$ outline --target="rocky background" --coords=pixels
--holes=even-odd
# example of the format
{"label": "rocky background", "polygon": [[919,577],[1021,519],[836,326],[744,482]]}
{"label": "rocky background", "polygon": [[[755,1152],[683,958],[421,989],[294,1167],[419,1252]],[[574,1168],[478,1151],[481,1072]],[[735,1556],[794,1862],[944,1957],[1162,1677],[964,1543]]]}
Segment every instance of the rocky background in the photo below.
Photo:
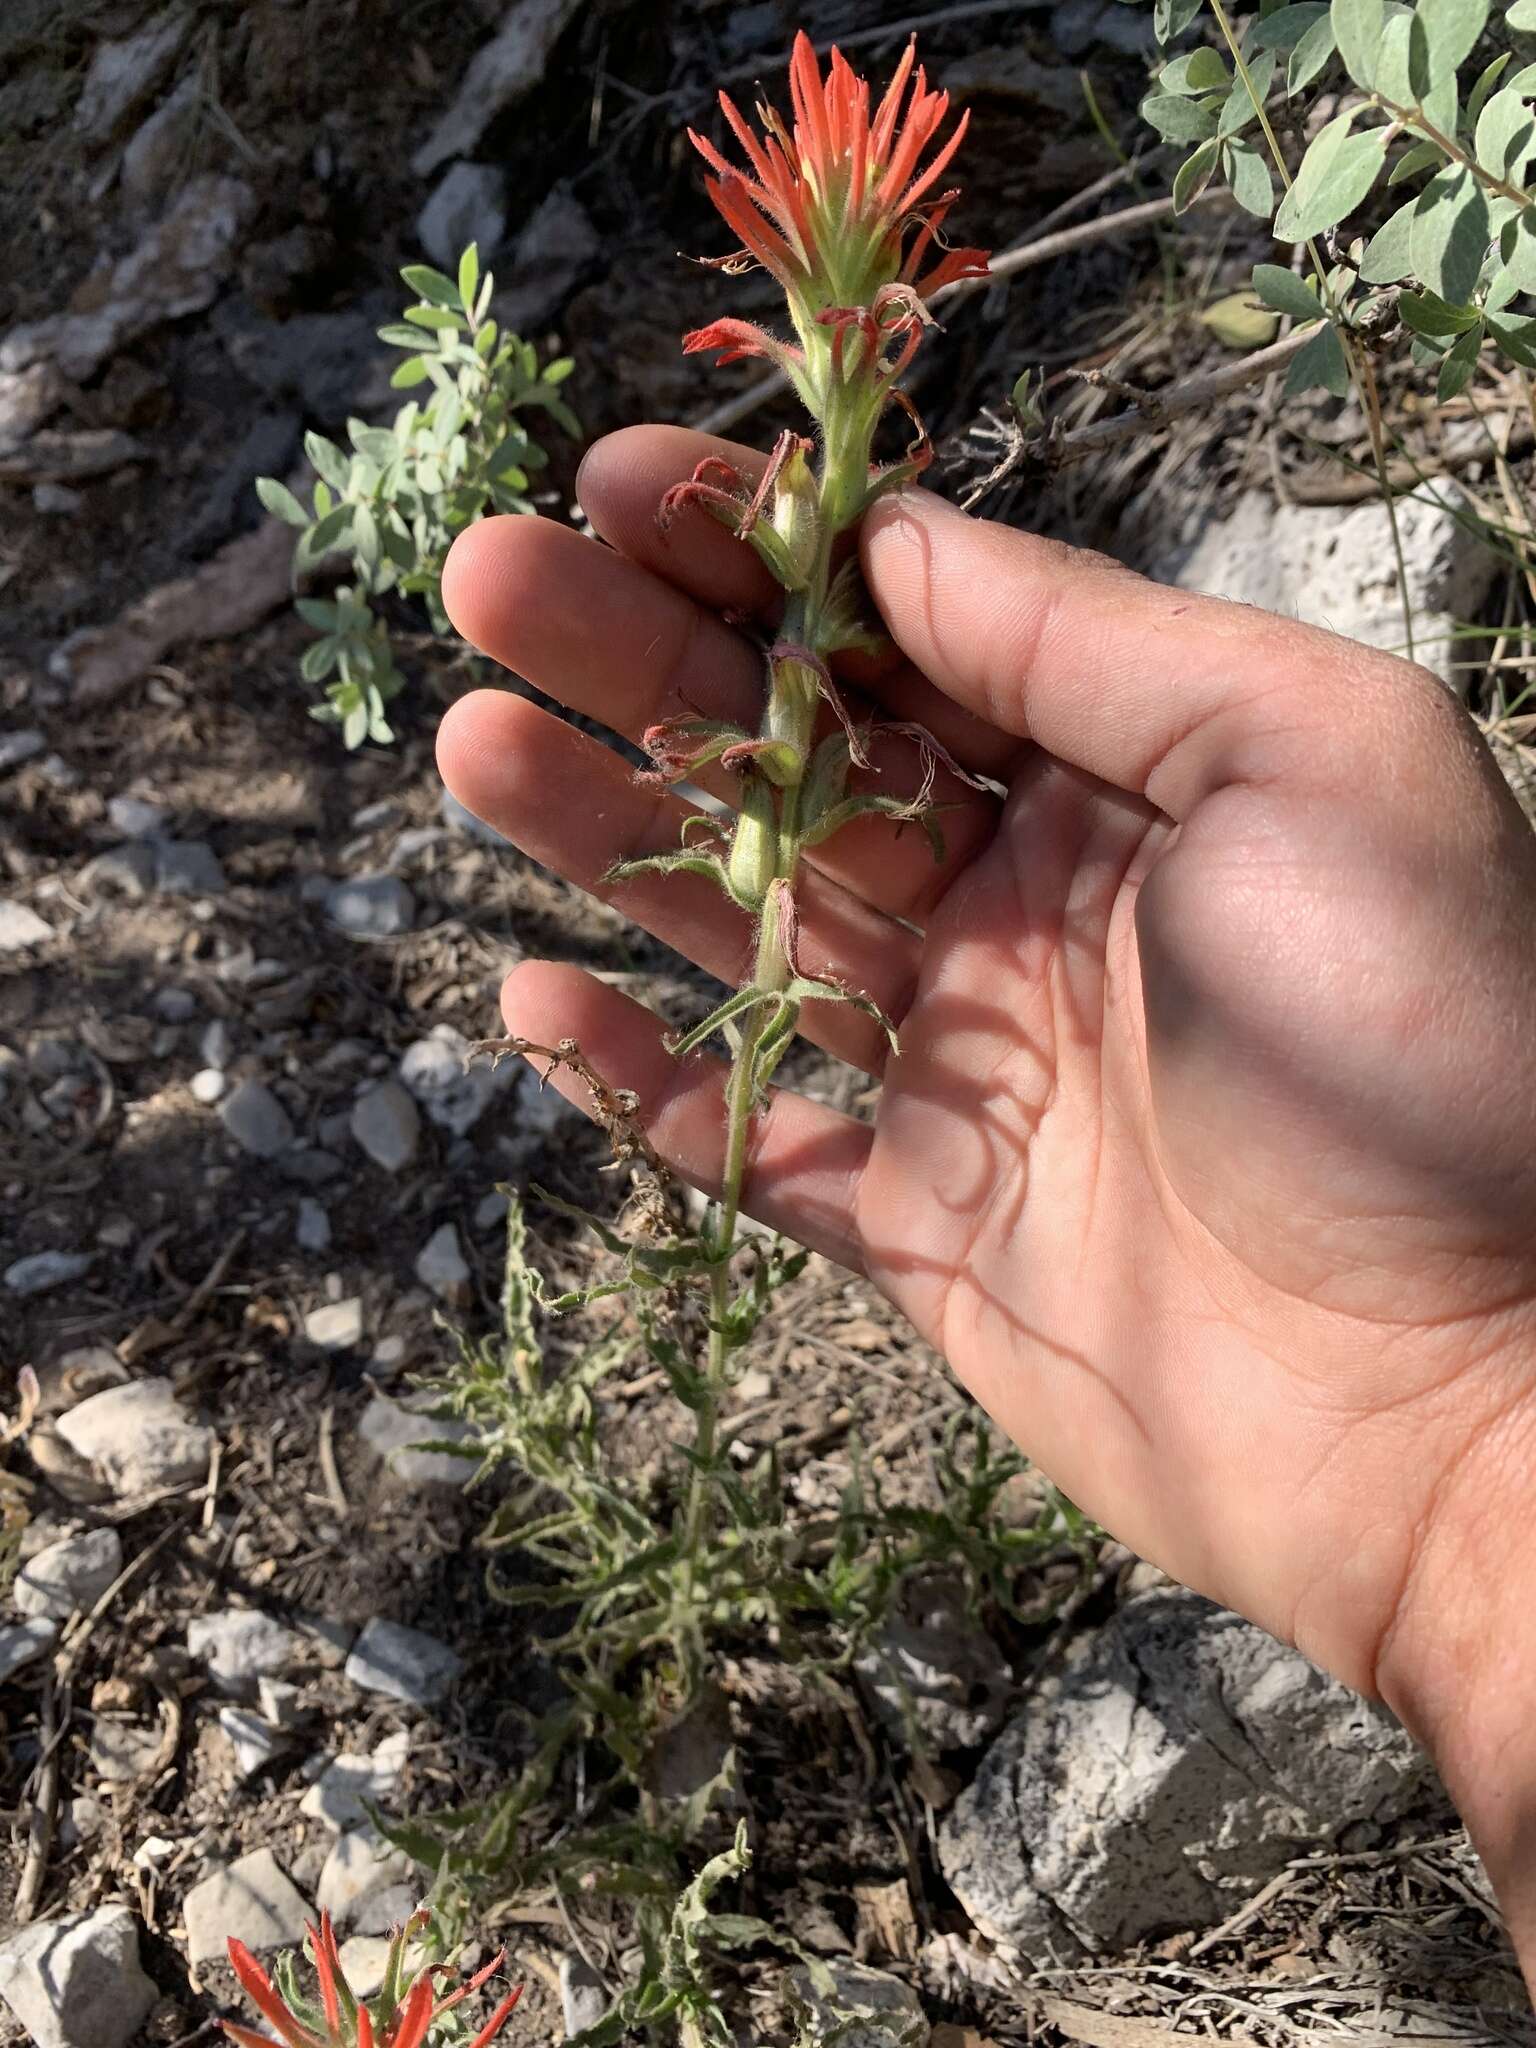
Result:
{"label": "rocky background", "polygon": [[[764,441],[780,419],[676,348],[724,293],[675,252],[719,248],[680,131],[708,117],[716,81],[774,80],[797,19],[883,70],[915,20],[933,65],[973,109],[965,234],[1000,247],[1167,187],[1155,155],[1125,174],[1088,121],[1079,72],[1129,147],[1149,48],[1144,16],[1109,0],[935,6],[483,1],[6,0],[0,40],[0,1411],[16,1416],[21,1366],[37,1371],[42,1408],[7,1467],[24,1562],[1,1620],[0,2042],[71,2048],[192,2048],[235,2006],[224,1937],[268,1952],[329,1906],[364,1983],[421,1874],[375,1836],[369,1807],[405,1817],[483,1793],[516,1766],[545,1671],[521,1621],[491,1603],[453,1461],[415,1451],[414,1378],[445,1356],[443,1319],[493,1325],[506,1182],[601,1201],[602,1142],[524,1072],[463,1066],[467,1043],[495,1028],[495,988],[524,951],[582,960],[679,1020],[703,1014],[704,981],[616,918],[530,867],[441,794],[430,764],[435,719],[481,666],[401,609],[399,743],[350,755],[308,716],[285,530],[262,520],[251,482],[294,466],[304,432],[385,410],[398,264],[480,240],[505,321],[578,359],[569,394],[589,435],[639,417],[719,418]],[[847,2000],[917,2016],[935,2048],[1037,2040],[1154,2048],[1175,2031],[1277,2045],[1320,2030],[1355,2041],[1517,2042],[1536,2037],[1487,1884],[1423,1762],[1400,1732],[1283,1649],[1105,1544],[1088,1579],[1047,1566],[1014,1616],[964,1622],[944,1581],[918,1588],[833,1706],[753,1646],[723,1668],[714,1730],[743,1754],[757,1860],[744,1903],[835,1964]],[[1037,364],[1066,430],[1223,355],[1200,311],[1268,251],[1220,211],[1093,241],[955,306],[917,393],[942,444],[939,485],[998,514],[1113,547],[1165,576],[1400,642],[1383,510],[1358,487],[1364,424],[1347,403],[1282,405],[1272,382],[1056,474],[1014,459],[1006,395]],[[746,1453],[777,1443],[791,1515],[835,1502],[855,1443],[891,1499],[932,1499],[935,1445],[965,1398],[864,1287],[814,1260],[740,1387],[730,1427]],[[1517,622],[1519,566],[1479,537],[1504,481],[1462,410],[1427,419],[1387,377],[1405,448],[1456,482],[1402,510],[1419,651],[1474,700],[1517,786],[1530,767],[1511,692],[1468,657],[1457,624]],[[588,1900],[516,1899],[484,1929],[530,1986],[512,2038],[558,2040],[599,2012],[624,1968],[618,1925]],[[641,1358],[604,1391],[602,1428],[638,1475],[661,1469],[677,1419]],[[541,1261],[562,1285],[587,1271],[567,1229],[534,1216]],[[576,449],[553,437],[541,511],[569,519]],[[797,1083],[858,1108],[860,1080],[800,1054]],[[1529,465],[1510,393],[1480,392],[1517,473]],[[778,1978],[763,1964],[742,1988],[771,2038]],[[917,1698],[921,1756],[897,1706]]]}

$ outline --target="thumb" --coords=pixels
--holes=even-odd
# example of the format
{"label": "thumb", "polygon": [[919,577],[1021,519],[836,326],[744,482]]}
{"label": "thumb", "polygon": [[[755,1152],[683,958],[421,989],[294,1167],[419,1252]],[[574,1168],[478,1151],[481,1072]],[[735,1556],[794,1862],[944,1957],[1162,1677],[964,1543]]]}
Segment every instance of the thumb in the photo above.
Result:
{"label": "thumb", "polygon": [[968,516],[934,494],[913,489],[879,501],[864,523],[860,551],[870,590],[897,644],[939,687],[967,710],[1179,818],[1221,785],[1284,777],[1303,787],[1362,774],[1361,747],[1379,761],[1383,736],[1403,708],[1431,696],[1457,717],[1445,690],[1422,670],[1338,636],[1247,606],[1163,587],[1098,554]]}

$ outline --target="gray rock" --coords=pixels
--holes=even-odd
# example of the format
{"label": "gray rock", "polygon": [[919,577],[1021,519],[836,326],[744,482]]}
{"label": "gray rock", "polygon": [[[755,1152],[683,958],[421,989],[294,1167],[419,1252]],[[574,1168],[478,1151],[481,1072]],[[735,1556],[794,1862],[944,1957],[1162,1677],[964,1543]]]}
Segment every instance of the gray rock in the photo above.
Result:
{"label": "gray rock", "polygon": [[10,1935],[0,1945],[0,1994],[35,2048],[124,2048],[145,2022],[159,1994],[139,1963],[138,1922],[126,1906],[108,1905],[90,1913],[37,1922]]}
{"label": "gray rock", "polygon": [[152,890],[155,881],[156,863],[153,848],[147,844],[134,841],[111,849],[93,858],[80,873],[80,887],[92,895],[141,900]]}
{"label": "gray rock", "polygon": [[377,340],[377,329],[382,321],[398,317],[398,302],[394,294],[371,294],[344,312],[295,314],[282,321],[258,316],[243,302],[227,301],[215,310],[211,321],[240,373],[268,398],[281,404],[294,403],[316,421],[339,423],[349,412],[367,408],[367,383],[375,370],[386,399],[388,374],[400,358]]}
{"label": "gray rock", "polygon": [[325,898],[326,913],[334,924],[356,938],[379,939],[402,935],[414,926],[415,900],[410,888],[396,877],[388,874],[374,874],[349,879],[332,886]]}
{"label": "gray rock", "polygon": [[[210,305],[232,265],[237,240],[256,203],[251,187],[233,178],[211,175],[192,180],[167,212],[101,282],[90,311],[64,311],[13,328],[0,341],[0,373],[23,370],[40,361],[52,361],[62,376],[78,382],[89,379],[110,356],[146,331]],[[80,649],[67,643],[71,650],[62,662],[64,680],[72,674]],[[49,663],[58,672],[61,649]]]}
{"label": "gray rock", "polygon": [[316,1908],[329,1912],[338,1926],[366,1933],[382,1933],[407,1918],[418,1902],[413,1876],[416,1867],[408,1856],[390,1846],[372,1825],[365,1825],[338,1836],[321,1871],[316,1890]]}
{"label": "gray rock", "polygon": [[538,206],[520,235],[503,286],[496,298],[496,312],[506,325],[518,333],[534,329],[551,317],[601,252],[600,238],[586,210],[565,187],[555,187]]}
{"label": "gray rock", "polygon": [[228,1024],[221,1018],[215,1018],[206,1026],[199,1043],[200,1054],[207,1067],[221,1072],[227,1069],[233,1056],[233,1040]]}
{"label": "gray rock", "polygon": [[561,1955],[558,1968],[558,1979],[565,2035],[568,2040],[599,2022],[608,2010],[612,2000],[601,1977],[581,1956],[568,1953]]}
{"label": "gray rock", "polygon": [[291,1682],[262,1675],[257,1682],[257,1698],[261,1715],[270,1724],[285,1729],[297,1726],[303,1717],[304,1707],[300,1688]]}
{"label": "gray rock", "polygon": [[19,950],[46,941],[53,936],[53,929],[35,912],[28,907],[8,900],[0,900],[0,954]]}
{"label": "gray rock", "polygon": [[920,1742],[941,1750],[976,1747],[1000,1728],[1013,1676],[993,1638],[966,1616],[964,1587],[956,1580],[938,1576],[910,1584],[855,1667],[869,1690],[879,1717],[897,1736],[906,1736],[913,1722]]}
{"label": "gray rock", "polygon": [[340,1754],[327,1764],[305,1794],[300,1807],[301,1813],[339,1832],[367,1822],[369,1806],[384,1807],[392,1800],[409,1755],[409,1735],[404,1730],[383,1739],[369,1755]]}
{"label": "gray rock", "polygon": [[67,384],[50,361],[42,361],[19,373],[0,373],[0,454],[18,449],[58,408],[69,391]]}
{"label": "gray rock", "polygon": [[22,1615],[65,1621],[74,1611],[90,1609],[123,1570],[122,1540],[115,1529],[103,1527],[64,1537],[36,1553],[19,1571],[12,1586],[12,1603]]}
{"label": "gray rock", "polygon": [[516,103],[540,83],[556,41],[578,11],[580,0],[520,0],[506,12],[499,32],[478,50],[466,69],[456,95],[411,161],[417,176],[425,178],[450,158],[468,155],[502,109]]}
{"label": "gray rock", "polygon": [[90,1461],[114,1492],[122,1497],[189,1483],[205,1476],[215,1439],[213,1431],[191,1419],[176,1398],[170,1381],[151,1377],[107,1388],[83,1401],[58,1418],[57,1432],[71,1451]]}
{"label": "gray rock", "polygon": [[198,1006],[197,999],[191,990],[180,987],[167,987],[156,991],[151,1004],[155,1015],[166,1021],[179,1024],[190,1021],[197,1013]]}
{"label": "gray rock", "polygon": [[[931,2031],[916,1993],[907,1983],[886,1972],[842,1958],[830,1958],[811,1967],[802,1964],[789,1971],[789,1982],[797,1998],[808,2007],[818,2030],[831,2035],[834,2029],[839,2048],[924,2048]],[[849,2024],[854,2016],[868,2018],[868,2025]]]}
{"label": "gray rock", "polygon": [[0,1684],[4,1684],[20,1670],[50,1649],[58,1637],[58,1626],[52,1621],[36,1618],[18,1624],[0,1626]]}
{"label": "gray rock", "polygon": [[1354,1820],[1394,1820],[1432,1790],[1429,1762],[1397,1724],[1262,1631],[1184,1590],[1143,1594],[1073,1651],[1062,1668],[1039,1679],[944,1822],[938,1847],[944,1875],[985,1938],[1024,1954],[1121,1953],[1160,1930],[1199,1929],[1218,1921],[1304,1847],[1325,1842]]}
{"label": "gray rock", "polygon": [[300,1199],[295,1232],[297,1243],[302,1250],[317,1254],[325,1252],[331,1244],[332,1232],[330,1218],[324,1207],[312,1197],[306,1196]]}
{"label": "gray rock", "polygon": [[195,70],[188,73],[136,130],[125,148],[120,169],[121,187],[129,199],[144,207],[159,199],[172,185],[178,173],[184,169],[202,112],[203,86]]}
{"label": "gray rock", "polygon": [[469,1298],[470,1270],[464,1258],[456,1225],[446,1222],[435,1231],[415,1260],[415,1273],[420,1282],[447,1304],[460,1305]]}
{"label": "gray rock", "polygon": [[225,1074],[217,1068],[207,1067],[194,1074],[189,1084],[190,1092],[199,1104],[210,1106],[219,1101],[226,1091],[227,1083]]}
{"label": "gray rock", "polygon": [[92,1263],[92,1255],[88,1253],[71,1253],[51,1250],[30,1255],[17,1260],[5,1270],[4,1282],[12,1292],[22,1296],[41,1294],[80,1279],[88,1272]]}
{"label": "gray rock", "polygon": [[488,1059],[468,1064],[469,1042],[450,1025],[437,1025],[429,1036],[407,1048],[399,1067],[399,1079],[417,1101],[430,1122],[458,1138],[469,1134],[503,1084],[505,1075],[516,1072],[510,1061],[494,1074]]}
{"label": "gray rock", "polygon": [[86,140],[99,143],[109,139],[157,86],[175,60],[191,26],[190,13],[179,1],[154,16],[131,36],[99,43],[94,52],[75,111],[75,126]]}
{"label": "gray rock", "polygon": [[281,1676],[303,1661],[304,1641],[296,1632],[258,1610],[224,1609],[194,1618],[187,1625],[187,1647],[191,1658],[205,1666],[220,1692],[237,1697],[251,1697],[261,1676]]}
{"label": "gray rock", "polygon": [[127,794],[119,794],[109,800],[107,808],[108,823],[126,840],[149,839],[162,834],[171,814],[167,808],[153,801]]}
{"label": "gray rock", "polygon": [[52,480],[44,480],[37,483],[32,490],[31,501],[35,511],[45,517],[76,517],[83,513],[86,503],[85,494],[80,490]]}
{"label": "gray rock", "polygon": [[351,1114],[351,1134],[368,1157],[388,1172],[397,1173],[414,1160],[420,1140],[420,1116],[414,1099],[398,1082],[387,1081],[360,1095]]}
{"label": "gray rock", "polygon": [[183,1910],[190,1961],[195,1965],[226,1960],[228,1939],[234,1937],[258,1954],[301,1943],[306,1922],[312,1917],[308,1903],[277,1862],[270,1849],[263,1847],[212,1873],[185,1895]]}
{"label": "gray rock", "polygon": [[477,244],[483,268],[488,267],[505,235],[507,220],[505,175],[499,167],[490,164],[461,162],[453,164],[444,174],[417,217],[417,238],[431,261],[450,275],[456,274],[460,255],[469,243]]}
{"label": "gray rock", "polygon": [[[1151,575],[1185,589],[1224,596],[1324,627],[1379,648],[1402,651],[1404,629],[1387,508],[1372,502],[1342,513],[1333,508],[1275,504],[1265,491],[1246,493],[1227,516],[1195,525],[1178,546],[1157,548],[1146,563]],[[1456,484],[1443,479],[1395,502],[1414,626],[1416,659],[1452,682],[1458,643],[1449,635],[1457,622],[1475,617],[1498,571],[1497,557],[1479,539],[1467,499]]]}
{"label": "gray rock", "polygon": [[227,1133],[242,1150],[259,1158],[274,1158],[293,1147],[296,1133],[287,1111],[271,1089],[262,1082],[252,1079],[240,1084],[225,1100],[219,1110],[220,1119]]}
{"label": "gray rock", "polygon": [[41,732],[34,730],[14,730],[0,735],[0,774],[7,774],[46,750],[46,738]]}
{"label": "gray rock", "polygon": [[[237,1775],[242,1782],[252,1779],[269,1767],[293,1745],[291,1735],[262,1716],[243,1708],[226,1706],[219,1711],[219,1726],[228,1740],[234,1753]],[[257,1684],[272,1684],[268,1678]]]}
{"label": "gray rock", "polygon": [[377,1617],[365,1625],[345,1666],[345,1677],[360,1689],[383,1694],[417,1706],[431,1705],[445,1695],[462,1668],[462,1659],[450,1648],[425,1633]]}
{"label": "gray rock", "polygon": [[445,789],[440,802],[440,812],[444,825],[453,830],[460,831],[488,845],[507,847],[512,843],[492,827],[477,817]]}
{"label": "gray rock", "polygon": [[489,1231],[497,1229],[504,1229],[509,1211],[509,1198],[503,1193],[493,1190],[482,1197],[474,1212],[473,1224],[476,1231]]}
{"label": "gray rock", "polygon": [[137,1719],[121,1719],[101,1713],[93,1722],[87,1747],[88,1758],[97,1778],[107,1784],[132,1783],[147,1776],[159,1762],[162,1746],[162,1729],[158,1723]]}
{"label": "gray rock", "polygon": [[1050,17],[1049,44],[1062,57],[1072,61],[1087,54],[1095,46],[1113,49],[1129,56],[1151,56],[1156,43],[1151,16],[1121,5],[1119,0],[1063,0]]}
{"label": "gray rock", "polygon": [[339,1302],[326,1304],[308,1313],[305,1318],[305,1337],[320,1350],[334,1352],[352,1349],[361,1343],[363,1335],[363,1311],[361,1297],[349,1297]]}
{"label": "gray rock", "polygon": [[457,1418],[434,1419],[408,1404],[375,1392],[359,1421],[358,1437],[386,1465],[393,1476],[409,1486],[448,1485],[462,1488],[475,1469],[474,1461],[447,1453],[412,1448],[428,1440],[472,1441],[477,1434],[472,1425]]}
{"label": "gray rock", "polygon": [[203,896],[222,894],[228,885],[219,858],[205,842],[165,839],[154,842],[157,887],[162,893]]}

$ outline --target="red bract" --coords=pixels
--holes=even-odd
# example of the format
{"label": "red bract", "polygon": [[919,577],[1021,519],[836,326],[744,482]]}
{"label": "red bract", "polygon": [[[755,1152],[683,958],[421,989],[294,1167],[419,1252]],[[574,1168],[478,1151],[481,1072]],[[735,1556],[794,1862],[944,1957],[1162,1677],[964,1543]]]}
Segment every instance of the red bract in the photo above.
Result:
{"label": "red bract", "polygon": [[[443,1965],[424,1968],[402,1993],[399,1989],[407,1943],[425,1928],[431,1915],[423,1908],[403,1926],[393,1929],[385,1987],[374,2013],[358,2001],[347,1982],[330,1914],[322,1913],[319,1926],[305,1929],[314,1967],[325,2034],[296,2014],[246,1947],[232,1938],[228,1944],[230,1961],[248,1997],[276,2031],[276,2039],[228,2020],[220,2023],[226,2035],[241,2048],[429,2048],[434,2023],[486,1984],[505,1962],[505,1950],[440,2000],[434,1989],[435,1980],[447,1974]],[[490,2048],[517,2004],[523,1987],[518,1986],[504,1999],[469,2047]],[[302,2001],[312,2020],[316,2016],[312,2001]]]}
{"label": "red bract", "polygon": [[[744,246],[720,265],[732,271],[755,259],[779,278],[800,324],[831,307],[869,307],[882,287],[905,283],[923,300],[954,279],[986,275],[986,252],[971,248],[948,251],[923,269],[958,192],[948,189],[929,199],[963,138],[969,115],[964,115],[930,158],[922,160],[948,117],[949,94],[930,90],[910,42],[878,108],[871,116],[869,88],[835,48],[825,80],[809,37],[796,36],[790,75],[794,120],[791,128],[767,105],[757,108],[764,133],[757,136],[725,93],[719,101],[751,170],[731,165],[707,139],[690,130],[690,138],[715,174],[707,181],[712,201]],[[700,332],[685,345],[704,347],[726,340],[739,353],[768,353],[756,332],[731,321]]]}

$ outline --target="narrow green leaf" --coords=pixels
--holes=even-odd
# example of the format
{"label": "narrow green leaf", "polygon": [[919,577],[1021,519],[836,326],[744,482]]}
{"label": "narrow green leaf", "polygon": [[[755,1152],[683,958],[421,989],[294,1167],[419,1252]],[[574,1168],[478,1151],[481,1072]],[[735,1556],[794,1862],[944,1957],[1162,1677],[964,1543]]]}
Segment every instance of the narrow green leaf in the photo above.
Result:
{"label": "narrow green leaf", "polygon": [[1511,90],[1494,93],[1483,108],[1476,122],[1474,150],[1478,164],[1492,176],[1506,182],[1518,183],[1523,175],[1525,162],[1536,145],[1536,119],[1522,97]]}
{"label": "narrow green leaf", "polygon": [[1489,11],[1489,0],[1418,0],[1416,16],[1423,26],[1428,44],[1429,81],[1431,88],[1448,75],[1452,78],[1475,46],[1484,29]]}
{"label": "narrow green leaf", "polygon": [[1477,324],[1478,316],[1475,312],[1449,306],[1432,292],[1413,293],[1405,291],[1398,297],[1398,313],[1404,324],[1414,333],[1427,339],[1435,339],[1464,332]]}
{"label": "narrow green leaf", "polygon": [[1368,284],[1397,283],[1409,275],[1413,267],[1411,252],[1412,225],[1418,202],[1416,198],[1411,198],[1393,213],[1368,243],[1360,263],[1360,277]]}
{"label": "narrow green leaf", "polygon": [[1312,25],[1294,46],[1287,71],[1287,93],[1292,96],[1305,89],[1323,70],[1335,52],[1334,32],[1330,18],[1325,14]]}
{"label": "narrow green leaf", "polygon": [[1386,181],[1389,189],[1426,169],[1437,168],[1444,162],[1443,152],[1435,144],[1428,141],[1421,141],[1410,147],[1392,168]]}
{"label": "narrow green leaf", "polygon": [[1155,83],[1159,93],[1189,96],[1226,89],[1231,82],[1227,67],[1214,49],[1201,47],[1169,63],[1158,73]]}
{"label": "narrow green leaf", "polygon": [[260,502],[268,511],[287,524],[301,528],[310,525],[309,515],[289,488],[277,479],[266,477],[256,479],[255,489]]}
{"label": "narrow green leaf", "polygon": [[479,276],[479,260],[477,243],[471,242],[462,252],[458,268],[457,282],[459,299],[467,317],[472,317]]}
{"label": "narrow green leaf", "polygon": [[1234,139],[1227,144],[1227,174],[1232,195],[1240,207],[1258,218],[1268,220],[1273,214],[1275,202],[1274,184],[1267,160],[1259,150],[1240,139]]}
{"label": "narrow green leaf", "polygon": [[1215,136],[1216,116],[1197,102],[1174,95],[1151,94],[1142,102],[1140,111],[1149,124],[1168,142],[1198,143]]}
{"label": "narrow green leaf", "polygon": [[417,327],[442,333],[457,334],[463,325],[461,314],[454,310],[430,305],[416,305],[406,309],[405,320]]}
{"label": "narrow green leaf", "polygon": [[1532,208],[1506,223],[1500,234],[1501,255],[1507,271],[1514,280],[1518,291],[1536,292],[1536,208]]}
{"label": "narrow green leaf", "polygon": [[1320,385],[1335,397],[1345,397],[1349,388],[1348,364],[1338,334],[1330,323],[1321,327],[1292,360],[1283,395],[1289,397]]}
{"label": "narrow green leaf", "polygon": [[338,492],[345,492],[348,486],[350,467],[348,459],[341,449],[325,437],[312,430],[305,434],[304,443],[305,453],[315,471]]}
{"label": "narrow green leaf", "polygon": [[565,382],[575,369],[575,358],[567,356],[553,359],[544,367],[542,382],[552,386]]}
{"label": "narrow green leaf", "polygon": [[1341,223],[1362,203],[1374,184],[1384,160],[1387,130],[1377,129],[1358,134],[1330,134],[1352,118],[1346,113],[1321,132],[1304,159],[1294,187],[1281,203],[1275,219],[1275,234],[1280,240],[1299,241],[1310,239]]}
{"label": "narrow green leaf", "polygon": [[1490,226],[1486,196],[1471,170],[1452,165],[1437,173],[1416,200],[1410,238],[1413,271],[1426,286],[1451,305],[1464,305],[1475,290],[1490,240]]}
{"label": "narrow green leaf", "polygon": [[1175,214],[1182,212],[1210,181],[1216,169],[1220,146],[1217,140],[1213,137],[1201,143],[1179,167],[1172,182],[1171,195]]}
{"label": "narrow green leaf", "polygon": [[326,633],[334,632],[338,625],[340,614],[338,606],[331,602],[300,597],[295,602],[295,608],[301,618],[307,623]]}
{"label": "narrow green leaf", "polygon": [[306,649],[300,663],[300,672],[303,679],[310,682],[320,682],[335,668],[340,649],[340,642],[334,635],[311,643]]}
{"label": "narrow green leaf", "polygon": [[1506,50],[1490,62],[1477,79],[1467,101],[1465,118],[1468,125],[1474,128],[1482,108],[1493,91],[1513,53]]}
{"label": "narrow green leaf", "polygon": [[336,506],[317,522],[306,537],[306,544],[312,557],[318,557],[335,545],[351,526],[355,508],[348,503]]}
{"label": "narrow green leaf", "polygon": [[1282,266],[1267,263],[1256,265],[1253,271],[1253,286],[1263,303],[1280,312],[1302,321],[1321,318],[1324,310],[1313,286]]}
{"label": "narrow green leaf", "polygon": [[1248,65],[1247,81],[1240,77],[1234,81],[1218,116],[1218,134],[1224,138],[1233,136],[1258,119],[1258,112],[1267,99],[1278,63],[1278,53],[1267,51],[1259,54]]}
{"label": "narrow green leaf", "polygon": [[1337,48],[1347,70],[1356,84],[1368,91],[1372,86],[1374,70],[1384,29],[1384,0],[1331,0],[1330,19]]}
{"label": "narrow green leaf", "polygon": [[418,355],[405,360],[397,367],[389,381],[392,389],[406,389],[416,386],[427,379],[430,373],[427,359]]}
{"label": "narrow green leaf", "polygon": [[437,270],[427,265],[410,265],[403,268],[400,274],[404,282],[424,300],[442,307],[453,308],[459,305],[459,296],[455,284]]}
{"label": "narrow green leaf", "polygon": [[1536,316],[1513,319],[1491,316],[1486,321],[1488,333],[1513,360],[1528,369],[1536,369]]}
{"label": "narrow green leaf", "polygon": [[1297,0],[1297,4],[1282,6],[1261,18],[1253,27],[1249,46],[1256,52],[1271,49],[1281,52],[1292,50],[1309,29],[1329,14],[1329,8],[1324,0]]}
{"label": "narrow green leaf", "polygon": [[1436,390],[1437,401],[1443,404],[1460,393],[1470,381],[1475,371],[1482,340],[1481,328],[1472,328],[1462,335],[1443,359],[1438,375]]}

